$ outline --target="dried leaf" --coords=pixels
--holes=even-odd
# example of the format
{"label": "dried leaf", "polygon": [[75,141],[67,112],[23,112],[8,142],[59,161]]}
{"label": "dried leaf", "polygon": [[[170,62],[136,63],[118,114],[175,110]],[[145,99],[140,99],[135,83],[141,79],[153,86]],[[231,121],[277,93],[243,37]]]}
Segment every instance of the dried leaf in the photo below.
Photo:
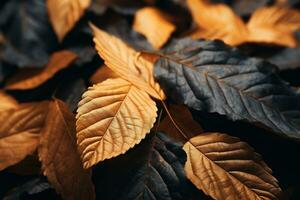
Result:
{"label": "dried leaf", "polygon": [[61,52],[54,53],[51,58],[49,62],[45,68],[41,70],[40,69],[36,70],[32,73],[32,71],[29,72],[31,73],[24,73],[24,70],[28,71],[28,69],[26,69],[22,70],[10,79],[7,84],[5,88],[11,90],[24,90],[36,88],[42,84],[61,70],[67,67],[73,62],[74,62],[77,57],[77,55],[69,51],[59,51]]}
{"label": "dried leaf", "polygon": [[50,183],[54,186],[58,193],[60,193],[64,199],[79,199],[77,200],[86,199],[95,199],[93,186],[90,175],[87,171],[84,170],[80,158],[80,156],[77,150],[76,139],[75,117],[69,110],[66,104],[59,100],[55,100],[50,105],[46,121],[46,124],[41,133],[41,136],[39,150],[39,158],[42,163],[42,169],[44,174],[48,179]]}
{"label": "dried leaf", "polygon": [[85,11],[89,6],[91,4],[91,0],[47,0],[47,6],[50,19],[53,27],[59,40],[62,41],[66,34],[73,28],[76,23],[83,15]]}
{"label": "dried leaf", "polygon": [[13,109],[17,107],[18,106],[18,102],[12,97],[8,95],[4,92],[0,90],[0,115],[4,112],[9,109]]}
{"label": "dried leaf", "polygon": [[154,48],[159,49],[166,43],[171,36],[171,34],[175,31],[176,27],[168,20],[166,14],[154,7],[144,7],[136,12],[133,25],[133,29],[138,32],[144,35]]}
{"label": "dried leaf", "polygon": [[276,179],[271,175],[272,171],[261,159],[260,155],[254,152],[254,151],[247,143],[241,142],[238,138],[219,133],[205,133],[191,139],[183,147],[187,155],[187,161],[185,165],[185,171],[188,177],[194,185],[212,197],[217,200],[229,199],[236,200],[245,199],[249,200],[258,199],[278,199],[281,192],[281,190]]}
{"label": "dried leaf", "polygon": [[231,8],[224,4],[213,4],[206,0],[188,0],[188,5],[195,21],[199,27],[191,36],[194,38],[219,39],[223,40],[226,43],[232,45],[238,45],[247,42],[269,43],[279,45],[291,47],[296,47],[297,42],[294,36],[295,31],[300,28],[300,11],[276,6],[268,7],[264,7],[257,10],[253,13],[247,25],[243,22],[241,18],[234,13]]}
{"label": "dried leaf", "polygon": [[172,104],[168,106],[168,112],[169,112],[172,118],[172,120],[169,115],[166,115],[164,119],[160,122],[157,130],[168,134],[172,136],[172,138],[182,142],[186,142],[186,138],[183,137],[181,132],[174,126],[173,121],[177,124],[181,131],[189,138],[191,138],[204,132],[201,126],[195,121],[194,121],[192,116],[189,110],[186,106],[182,105],[178,105]]}
{"label": "dried leaf", "polygon": [[117,78],[118,76],[108,67],[106,65],[102,65],[91,77],[90,79],[90,83],[95,84],[102,82],[109,78]]}
{"label": "dried leaf", "polygon": [[121,41],[121,40],[116,37],[109,34],[99,29],[93,25],[91,25],[92,30],[93,28],[95,46],[98,52],[102,59],[104,59],[106,65],[113,71],[122,78],[130,82],[142,90],[145,91],[155,98],[160,99],[165,99],[165,96],[158,83],[155,82],[153,75],[153,63],[152,63],[140,56],[141,54]]}
{"label": "dried leaf", "polygon": [[13,109],[9,109],[0,113],[0,170],[17,163],[25,158],[26,156],[31,154],[35,151],[38,144],[40,135],[39,134],[41,129],[44,124],[45,114],[46,116],[48,106],[48,102],[43,102],[22,104]]}
{"label": "dried leaf", "polygon": [[271,43],[284,46],[293,47],[297,47],[297,41],[294,35],[295,31],[300,28],[300,13],[298,10],[294,10],[289,8],[279,7],[274,6],[272,7],[264,7],[257,10],[253,13],[247,25],[249,32],[248,41],[253,42],[260,42]]}
{"label": "dried leaf", "polygon": [[282,135],[296,139],[300,139],[300,98],[295,88],[291,87],[276,74],[274,66],[259,59],[252,58],[248,58],[237,51],[225,45],[221,42],[213,41],[193,41],[188,39],[184,39],[169,45],[164,52],[160,53],[161,58],[155,63],[155,75],[156,79],[169,97],[176,102],[185,104],[194,109],[210,112],[216,112],[226,116],[233,120],[245,120],[249,122],[259,123]]}
{"label": "dried leaf", "polygon": [[117,79],[109,79],[99,84],[90,87],[88,91],[84,93],[83,98],[80,102],[78,108],[76,127],[77,131],[77,141],[85,169],[88,168],[105,159],[111,158],[124,153],[142,140],[150,130],[155,122],[157,109],[153,100],[149,97],[147,93],[139,89],[127,81],[119,78]]}

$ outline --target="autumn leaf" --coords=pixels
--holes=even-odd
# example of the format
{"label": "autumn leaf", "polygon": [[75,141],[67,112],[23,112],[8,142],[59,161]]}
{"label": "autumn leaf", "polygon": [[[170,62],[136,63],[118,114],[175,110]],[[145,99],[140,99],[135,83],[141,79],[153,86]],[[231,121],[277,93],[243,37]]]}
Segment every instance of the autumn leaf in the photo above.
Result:
{"label": "autumn leaf", "polygon": [[74,26],[77,22],[83,15],[85,11],[89,6],[91,4],[91,0],[47,0],[47,5],[49,17],[53,27],[59,40],[62,41],[65,36]]}
{"label": "autumn leaf", "polygon": [[192,115],[187,107],[183,105],[178,105],[172,104],[167,108],[170,115],[166,115],[163,119],[159,124],[157,130],[168,134],[172,136],[172,138],[182,142],[185,142],[187,138],[188,139],[200,134],[204,132],[201,126],[195,121],[193,119]]}
{"label": "autumn leaf", "polygon": [[79,199],[77,200],[86,199],[95,199],[94,190],[90,175],[88,171],[84,170],[80,158],[80,156],[77,150],[76,139],[75,117],[69,110],[66,104],[59,100],[54,100],[50,105],[48,114],[46,120],[46,124],[41,132],[41,136],[39,149],[39,158],[42,163],[42,168],[43,174],[47,177],[49,181],[55,188],[59,194],[61,194],[64,199]]}
{"label": "autumn leaf", "polygon": [[279,199],[279,197],[281,190],[276,179],[271,175],[272,171],[261,159],[260,155],[254,152],[252,148],[248,144],[241,142],[238,138],[219,133],[205,133],[191,139],[185,144],[183,148],[187,154],[187,161],[185,165],[185,171],[187,176],[196,187],[202,190],[207,194],[217,200],[230,199],[234,200],[245,199],[251,200],[256,199]]}
{"label": "autumn leaf", "polygon": [[0,170],[15,164],[22,160],[28,155],[32,154],[36,149],[39,142],[40,135],[40,131],[44,124],[45,115],[46,115],[48,107],[48,101],[36,103],[31,103],[21,104],[16,107],[12,109],[8,109],[0,112]]}
{"label": "autumn leaf", "polygon": [[190,36],[194,38],[217,39],[221,39],[226,43],[233,46],[248,42],[268,43],[291,47],[296,47],[297,42],[294,36],[295,31],[300,28],[300,12],[289,8],[285,8],[277,6],[259,8],[253,13],[248,23],[244,23],[241,18],[234,13],[231,8],[224,4],[215,4],[211,3],[207,0],[187,0],[188,6],[193,16],[194,20],[197,24],[199,28],[194,31]]}
{"label": "autumn leaf", "polygon": [[21,70],[12,77],[8,82],[5,88],[5,89],[12,90],[24,90],[31,89],[35,88],[39,86],[55,75],[58,72],[63,69],[67,67],[73,62],[74,62],[77,57],[77,55],[69,51],[65,50],[54,53],[50,59],[49,63],[47,65],[44,69],[38,69],[32,70],[32,71],[26,68],[26,69]]}
{"label": "autumn leaf", "polygon": [[259,123],[279,134],[288,137],[296,139],[300,138],[300,98],[295,88],[291,87],[276,74],[274,66],[262,60],[253,58],[249,58],[242,54],[237,50],[217,41],[193,41],[189,39],[182,39],[171,44],[160,54],[161,58],[155,63],[155,77],[169,98],[178,103],[184,104],[194,109],[213,113],[216,112],[233,120],[244,120],[253,123]]}
{"label": "autumn leaf", "polygon": [[0,90],[0,115],[1,115],[7,110],[16,108],[18,106],[18,102],[12,97],[8,95],[3,91]]}
{"label": "autumn leaf", "polygon": [[91,76],[90,81],[90,83],[95,84],[102,82],[109,78],[116,78],[118,77],[110,68],[105,65],[103,65],[98,68],[100,69],[97,69],[95,73]]}
{"label": "autumn leaf", "polygon": [[124,153],[142,140],[150,130],[155,122],[157,109],[155,103],[146,92],[139,89],[134,85],[127,81],[119,78],[114,79],[109,79],[88,89],[83,95],[83,99],[79,102],[76,119],[77,141],[85,169],[88,168],[103,160],[117,156]]}
{"label": "autumn leaf", "polygon": [[155,82],[153,75],[153,63],[147,60],[143,59],[140,52],[138,52],[133,49],[116,37],[109,34],[99,29],[93,25],[91,25],[94,35],[95,48],[97,49],[98,53],[102,59],[104,59],[106,65],[119,76],[135,85],[137,87],[146,92],[155,98],[163,100],[165,96],[158,83]]}
{"label": "autumn leaf", "polygon": [[176,27],[168,20],[168,18],[165,13],[154,7],[144,7],[136,12],[135,15],[133,25],[133,29],[138,32],[145,36],[154,48],[159,49],[166,43],[171,36],[171,34],[175,31]]}

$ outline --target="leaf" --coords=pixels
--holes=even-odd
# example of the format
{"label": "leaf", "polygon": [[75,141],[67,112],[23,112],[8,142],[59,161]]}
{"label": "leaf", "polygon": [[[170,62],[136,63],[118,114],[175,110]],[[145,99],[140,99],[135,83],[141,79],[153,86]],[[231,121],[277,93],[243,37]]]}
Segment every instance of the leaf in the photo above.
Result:
{"label": "leaf", "polygon": [[91,0],[47,0],[47,6],[50,19],[53,27],[59,40],[62,41],[66,34],[74,27],[76,23],[83,15],[85,11],[89,6],[91,4]]}
{"label": "leaf", "polygon": [[281,192],[281,190],[276,179],[271,175],[272,171],[261,159],[260,155],[254,152],[252,148],[247,143],[241,142],[238,138],[219,133],[205,133],[191,139],[185,144],[183,148],[187,154],[187,161],[185,165],[185,171],[188,177],[194,185],[212,197],[217,200],[230,199],[250,199],[278,199]]}
{"label": "leaf", "polygon": [[155,63],[155,75],[156,79],[164,90],[168,97],[177,102],[185,104],[194,109],[210,112],[216,112],[226,116],[233,120],[244,120],[254,123],[259,123],[282,135],[297,139],[300,139],[300,100],[295,88],[291,87],[276,75],[274,66],[259,59],[249,58],[240,54],[236,49],[232,49],[220,42],[214,41],[194,41],[187,39],[178,41],[166,48],[164,52],[160,54],[161,58]]}
{"label": "leaf", "polygon": [[65,199],[95,199],[93,185],[89,173],[83,169],[79,154],[77,151],[76,140],[75,116],[70,112],[66,104],[59,100],[55,100],[50,105],[49,112],[46,120],[46,124],[41,133],[41,136],[39,149],[39,158],[42,163],[43,174],[47,177],[49,181],[62,196]]}
{"label": "leaf", "polygon": [[164,99],[165,97],[163,92],[160,87],[155,81],[153,75],[153,64],[147,60],[143,59],[140,55],[140,53],[136,51],[121,41],[121,40],[114,36],[110,35],[94,26],[95,25],[91,25],[94,35],[95,48],[97,49],[98,53],[102,59],[104,59],[106,65],[119,76],[124,79],[130,82],[140,89],[145,91],[149,94],[155,98],[160,99]]}
{"label": "leaf", "polygon": [[206,0],[188,0],[188,5],[195,21],[199,27],[192,35],[193,38],[220,39],[226,43],[233,46],[248,42],[268,43],[291,47],[295,47],[297,43],[293,33],[300,28],[300,11],[276,6],[268,7],[264,7],[256,10],[252,15],[247,25],[243,22],[241,18],[235,15],[231,8],[224,4],[213,4]]}
{"label": "leaf", "polygon": [[[49,54],[57,48],[57,41],[48,18],[46,4],[45,6],[45,1],[37,0],[28,0],[24,1],[14,0],[5,1],[0,11],[1,15],[0,26],[5,40],[4,44],[0,46],[0,58],[10,64],[20,67],[41,67],[48,63]],[[3,24],[1,24],[2,18],[3,20]]]}
{"label": "leaf", "polygon": [[[104,199],[116,200],[120,199],[124,200],[149,199],[161,200],[165,199],[169,200],[192,199],[199,199],[203,200],[200,195],[195,196],[192,192],[193,187],[186,178],[183,167],[186,157],[181,145],[173,141],[168,137],[162,133],[151,133],[139,144],[134,148],[129,150],[126,154],[104,162],[94,168],[93,174],[96,181],[95,186],[97,193]],[[115,173],[110,173],[112,171]]]}
{"label": "leaf", "polygon": [[40,135],[39,134],[42,127],[44,123],[44,119],[47,112],[48,102],[44,101],[45,102],[21,104],[17,107],[13,109],[9,109],[4,112],[0,113],[0,171],[23,160],[26,156],[31,154],[35,151],[38,144]]}
{"label": "leaf", "polygon": [[95,84],[102,82],[109,78],[116,78],[118,77],[110,68],[105,65],[101,65],[103,66],[100,66],[100,68],[96,70],[96,72],[92,75],[90,79],[90,83]]}
{"label": "leaf", "polygon": [[12,97],[8,95],[4,92],[0,90],[0,115],[7,110],[16,108],[18,106],[18,102]]}
{"label": "leaf", "polygon": [[49,62],[45,68],[41,70],[37,71],[33,74],[29,73],[24,73],[24,70],[22,70],[9,80],[5,88],[5,89],[16,90],[23,90],[36,88],[42,84],[61,70],[67,67],[73,62],[74,62],[77,57],[77,55],[69,51],[61,51],[53,54]]}
{"label": "leaf", "polygon": [[298,10],[294,10],[289,8],[279,7],[274,6],[272,7],[264,7],[257,10],[253,13],[247,25],[249,32],[249,41],[254,42],[260,42],[271,43],[284,46],[293,47],[297,47],[297,41],[294,35],[295,31],[300,28],[300,13]]}
{"label": "leaf", "polygon": [[172,121],[173,119],[183,133],[189,138],[200,134],[204,132],[201,126],[195,121],[194,120],[189,110],[186,106],[182,105],[180,105],[170,104],[168,110],[169,108],[168,113],[169,112],[172,118],[172,120],[169,115],[166,115],[163,120],[159,123],[157,130],[168,134],[172,136],[172,138],[182,142],[186,142],[186,138],[183,137],[181,132],[175,127]]}
{"label": "leaf", "polygon": [[142,140],[150,130],[152,128],[157,116],[157,109],[154,101],[149,97],[147,93],[139,89],[128,81],[118,78],[116,79],[109,79],[101,83],[89,88],[89,90],[83,94],[83,98],[79,103],[76,117],[77,141],[83,162],[84,167],[88,168],[94,165],[100,161],[114,157],[124,153]]}
{"label": "leaf", "polygon": [[133,25],[133,29],[138,32],[144,35],[151,44],[155,49],[160,49],[168,40],[171,36],[171,34],[175,31],[176,27],[166,18],[168,18],[165,13],[154,7],[144,7],[136,12],[135,15]]}

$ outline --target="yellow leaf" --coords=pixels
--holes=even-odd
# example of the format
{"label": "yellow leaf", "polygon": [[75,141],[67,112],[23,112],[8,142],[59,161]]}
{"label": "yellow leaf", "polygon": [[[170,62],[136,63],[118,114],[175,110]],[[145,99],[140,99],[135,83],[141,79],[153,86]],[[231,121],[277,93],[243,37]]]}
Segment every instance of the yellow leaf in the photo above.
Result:
{"label": "yellow leaf", "polygon": [[159,49],[167,42],[171,35],[175,30],[176,28],[167,18],[166,14],[154,7],[144,7],[136,12],[134,18],[133,29],[138,32],[144,35],[154,48]]}
{"label": "yellow leaf", "polygon": [[96,72],[92,75],[90,79],[90,83],[95,84],[99,83],[106,80],[106,79],[111,78],[117,78],[118,76],[109,68],[105,65],[101,65],[103,66],[100,66],[100,68],[96,70]]}
{"label": "yellow leaf", "polygon": [[53,54],[49,62],[45,68],[43,69],[33,69],[35,70],[22,69],[9,80],[5,88],[5,89],[14,90],[24,90],[36,88],[42,84],[61,70],[69,66],[77,57],[77,55],[69,51],[61,51]]}
{"label": "yellow leaf", "polygon": [[297,41],[294,35],[294,31],[300,28],[300,11],[281,7],[272,6],[274,7],[267,7],[261,8],[255,11],[252,15],[247,25],[249,32],[249,41],[254,42],[260,42],[271,43],[284,46],[293,47],[297,47]]}
{"label": "yellow leaf", "polygon": [[246,42],[251,42],[268,43],[292,47],[296,46],[297,42],[294,36],[294,32],[300,28],[300,11],[287,8],[275,6],[261,8],[255,11],[247,24],[243,22],[241,18],[234,13],[231,8],[224,4],[215,4],[211,3],[207,0],[187,0],[188,6],[198,27],[195,31],[190,34],[191,37],[195,39],[201,38],[210,39],[219,39],[230,45],[239,45]]}
{"label": "yellow leaf", "polygon": [[165,95],[157,82],[155,82],[153,74],[153,67],[154,63],[152,63],[142,57],[140,52],[138,52],[133,49],[116,37],[109,34],[99,29],[93,25],[91,25],[92,30],[93,28],[95,46],[98,52],[98,53],[105,62],[106,65],[119,76],[124,79],[130,82],[140,89],[145,91],[149,94],[155,98],[160,99],[165,99]]}
{"label": "yellow leaf", "polygon": [[13,109],[9,109],[3,112],[0,112],[0,170],[4,169],[9,166],[13,165],[24,159],[26,156],[31,154],[35,151],[38,144],[40,135],[39,134],[42,127],[44,123],[45,116],[47,112],[48,106],[48,102],[46,101],[44,102],[34,103],[30,103],[22,104]]}
{"label": "yellow leaf", "polygon": [[58,193],[60,193],[64,199],[68,199],[73,200],[77,199],[79,200],[84,199],[88,200],[95,199],[93,184],[92,183],[90,173],[83,168],[79,153],[77,150],[76,139],[75,116],[70,112],[66,104],[59,100],[54,100],[50,105],[45,126],[41,132],[41,136],[39,150],[39,158],[42,163],[42,169],[44,174],[48,179],[50,183],[54,186]]}
{"label": "yellow leaf", "polygon": [[252,148],[248,144],[241,142],[238,138],[219,133],[205,133],[191,139],[183,147],[187,155],[187,160],[185,166],[185,171],[187,176],[196,187],[217,200],[229,199],[232,200],[249,200],[258,199],[256,200],[278,199],[281,192],[281,190],[276,179],[271,175],[272,171],[261,159],[260,155],[254,152]]}
{"label": "yellow leaf", "polygon": [[73,28],[76,23],[83,15],[85,11],[89,6],[91,4],[91,0],[47,0],[47,5],[49,17],[53,27],[59,40],[61,41],[68,32]]}
{"label": "yellow leaf", "polygon": [[118,78],[114,79],[109,79],[101,83],[89,88],[89,90],[83,94],[83,99],[80,101],[76,117],[77,141],[85,169],[88,168],[103,160],[117,156],[124,153],[142,140],[150,130],[155,122],[157,109],[155,103],[146,92],[139,89],[128,81]]}

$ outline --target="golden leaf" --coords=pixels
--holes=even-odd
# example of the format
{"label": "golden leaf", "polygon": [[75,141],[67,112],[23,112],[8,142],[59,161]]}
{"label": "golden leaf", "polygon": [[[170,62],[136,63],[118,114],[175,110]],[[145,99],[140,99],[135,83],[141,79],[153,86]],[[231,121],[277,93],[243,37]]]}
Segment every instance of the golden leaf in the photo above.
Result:
{"label": "golden leaf", "polygon": [[[64,50],[66,51],[62,51],[54,53],[50,59],[49,63],[47,65],[44,69],[33,69],[35,70],[22,69],[9,80],[5,88],[5,89],[14,90],[23,90],[32,89],[41,85],[42,84],[61,70],[69,66],[77,57],[77,55],[69,51]],[[25,73],[28,72],[30,73]]]}
{"label": "golden leaf", "polygon": [[166,14],[154,7],[144,7],[136,12],[134,18],[133,29],[138,32],[144,35],[154,48],[159,49],[166,43],[171,36],[171,34],[175,31],[176,27],[168,20]]}
{"label": "golden leaf", "polygon": [[83,15],[85,11],[89,6],[91,4],[91,0],[47,0],[47,6],[50,19],[50,20],[58,38],[61,41],[64,37],[74,26],[77,22]]}
{"label": "golden leaf", "polygon": [[2,115],[2,114],[5,110],[12,109],[16,108],[18,106],[18,102],[15,99],[8,95],[4,92],[0,90],[0,115]]}
{"label": "golden leaf", "polygon": [[105,62],[106,65],[119,76],[124,79],[125,79],[133,84],[137,87],[146,92],[155,98],[163,100],[165,96],[162,90],[157,82],[155,82],[153,74],[153,63],[150,62],[142,57],[140,52],[138,52],[133,49],[116,37],[109,34],[99,29],[93,25],[90,25],[94,33],[94,40],[96,48],[98,53]]}
{"label": "golden leaf", "polygon": [[297,47],[297,41],[294,35],[294,31],[300,28],[300,12],[296,10],[280,7],[272,6],[274,7],[267,7],[261,8],[255,11],[252,15],[247,25],[249,32],[249,36],[248,40],[252,42],[260,42],[271,43],[291,47]]}
{"label": "golden leaf", "polygon": [[297,42],[294,36],[295,31],[300,28],[300,12],[296,10],[276,6],[260,8],[253,13],[248,23],[244,23],[241,18],[234,13],[231,8],[224,4],[215,4],[211,3],[207,0],[188,0],[188,5],[194,19],[198,27],[190,36],[196,39],[200,38],[211,39],[219,39],[230,45],[238,45],[247,42],[253,42],[268,43],[292,47],[296,46]]}
{"label": "golden leaf", "polygon": [[50,105],[48,114],[46,120],[46,124],[41,132],[41,136],[39,150],[39,158],[42,163],[42,169],[44,174],[48,179],[49,181],[62,196],[65,199],[75,200],[88,199],[86,200],[95,199],[94,190],[89,171],[84,170],[80,158],[79,152],[77,151],[76,138],[75,117],[69,110],[66,104],[59,100],[54,100]]}
{"label": "golden leaf", "polygon": [[103,66],[100,66],[100,68],[96,70],[96,72],[92,75],[90,79],[90,83],[95,84],[99,83],[106,80],[106,79],[111,78],[116,78],[118,77],[110,68],[105,65],[101,65]]}
{"label": "golden leaf", "polygon": [[276,179],[271,175],[272,171],[261,159],[260,155],[254,152],[250,146],[244,142],[241,142],[238,138],[219,133],[205,133],[191,139],[183,147],[187,155],[187,160],[185,166],[185,171],[187,176],[196,187],[217,200],[221,200],[225,199],[236,200],[271,199],[278,199],[281,192],[281,190]]}
{"label": "golden leaf", "polygon": [[119,78],[114,79],[109,79],[101,83],[89,88],[89,90],[83,94],[83,98],[80,102],[76,117],[77,141],[84,165],[85,168],[91,167],[100,161],[117,156],[124,153],[142,140],[150,130],[155,122],[157,109],[155,103],[146,92],[139,89],[134,85],[127,81]]}
{"label": "golden leaf", "polygon": [[4,169],[9,166],[13,165],[24,159],[28,155],[32,154],[36,149],[39,142],[39,134],[42,127],[44,123],[45,116],[47,112],[48,106],[48,102],[47,101],[43,102],[35,103],[30,103],[22,104],[13,109],[9,109],[3,112],[0,112],[0,170]]}

